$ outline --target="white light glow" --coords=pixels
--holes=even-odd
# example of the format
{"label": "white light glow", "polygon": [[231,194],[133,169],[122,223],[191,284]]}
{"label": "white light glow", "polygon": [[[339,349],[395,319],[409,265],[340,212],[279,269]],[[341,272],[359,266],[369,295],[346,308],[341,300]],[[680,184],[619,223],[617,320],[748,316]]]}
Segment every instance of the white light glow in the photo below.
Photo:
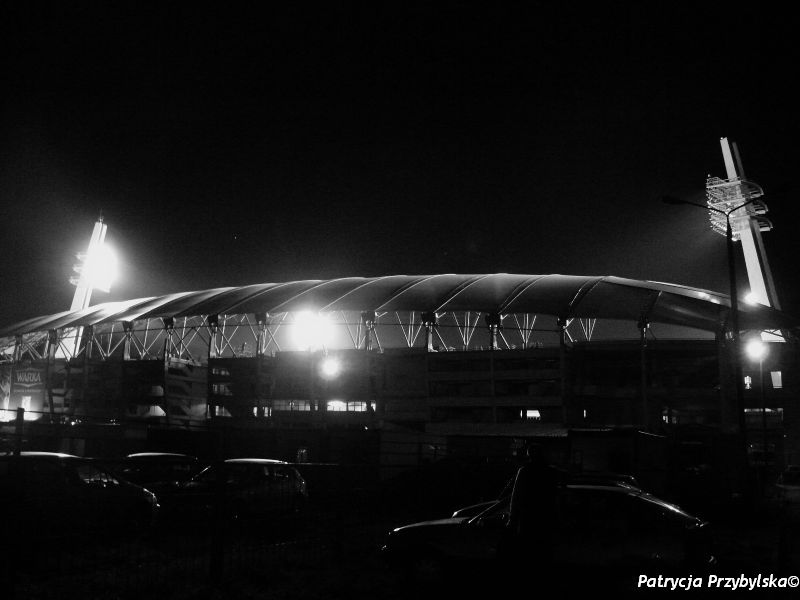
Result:
{"label": "white light glow", "polygon": [[747,304],[754,305],[759,304],[758,297],[754,292],[750,292],[745,295],[744,300]]}
{"label": "white light glow", "polygon": [[753,360],[760,361],[766,356],[767,350],[766,344],[759,339],[753,339],[747,343],[746,348],[747,355]]}
{"label": "white light glow", "polygon": [[346,402],[339,400],[333,400],[327,402],[327,410],[333,412],[343,412],[347,410],[347,406]]}
{"label": "white light glow", "polygon": [[310,311],[303,311],[295,314],[292,332],[295,344],[299,348],[304,350],[324,347],[331,340],[333,333],[333,326],[326,316],[314,313]]}
{"label": "white light glow", "polygon": [[117,276],[117,260],[114,252],[107,244],[102,244],[92,248],[91,252],[87,255],[84,263],[82,266],[82,275],[87,283],[91,287],[108,293]]}
{"label": "white light glow", "polygon": [[336,377],[341,371],[341,365],[340,361],[336,358],[332,357],[328,357],[323,360],[320,369],[322,375],[326,378],[331,379]]}

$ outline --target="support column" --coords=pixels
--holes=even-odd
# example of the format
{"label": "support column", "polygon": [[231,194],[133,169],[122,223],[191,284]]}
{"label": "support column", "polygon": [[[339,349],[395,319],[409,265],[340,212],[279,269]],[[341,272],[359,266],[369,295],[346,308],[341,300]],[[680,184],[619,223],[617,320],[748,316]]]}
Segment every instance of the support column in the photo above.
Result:
{"label": "support column", "polygon": [[562,421],[565,426],[569,426],[569,395],[568,371],[567,350],[567,329],[568,319],[565,317],[557,317],[557,326],[559,330],[559,344],[560,348],[559,352],[561,381]]}
{"label": "support column", "polygon": [[15,335],[15,343],[13,355],[13,361],[15,365],[20,362],[22,354],[23,342],[23,335]]}
{"label": "support column", "polygon": [[723,432],[730,433],[737,432],[739,427],[736,405],[736,395],[734,373],[730,359],[731,352],[729,347],[730,341],[727,335],[727,329],[722,325],[715,335],[718,350],[719,395],[718,399],[719,403],[720,427]]}
{"label": "support column", "polygon": [[268,322],[269,317],[268,313],[256,313],[255,316],[258,326],[257,342],[256,357],[263,357],[265,353],[266,339],[266,334],[269,321]]}
{"label": "support column", "polygon": [[[497,313],[488,313],[485,317],[485,322],[489,332],[490,342],[490,350],[494,351],[498,349],[497,339],[502,320],[501,315]],[[495,373],[494,354],[490,354],[490,375],[491,381],[490,386],[491,400],[492,422],[497,424],[497,405],[496,394]]]}
{"label": "support column", "polygon": [[361,321],[365,329],[364,348],[367,352],[373,350],[373,344],[376,316],[375,311],[365,311],[361,313]]}
{"label": "support column", "polygon": [[218,329],[218,315],[209,315],[207,319],[209,336],[207,359],[207,402],[206,417],[209,418],[216,416],[216,404],[212,402],[213,392],[214,372],[214,368],[212,364],[212,359],[218,358],[218,350],[216,341]]}
{"label": "support column", "polygon": [[436,312],[424,312],[421,316],[422,323],[426,330],[426,347],[428,352],[434,351],[433,344],[433,336],[438,323]]}
{"label": "support column", "polygon": [[131,359],[131,347],[133,344],[133,321],[124,321],[122,324],[124,333],[123,354],[121,364],[120,387],[120,396],[121,400],[118,409],[120,419],[124,419],[130,402],[129,388],[127,380],[127,364]]}
{"label": "support column", "polygon": [[171,316],[163,319],[165,331],[165,335],[163,359],[163,392],[162,401],[166,419],[166,425],[170,426],[170,401],[168,387],[170,355],[171,357],[172,337],[174,329],[174,320]]}
{"label": "support column", "polygon": [[124,321],[123,324],[124,337],[123,356],[123,361],[129,361],[131,358],[131,351],[133,331],[133,321]]}
{"label": "support column", "polygon": [[54,422],[55,416],[54,401],[52,391],[52,382],[51,371],[54,364],[56,351],[58,346],[58,339],[57,330],[53,329],[48,331],[48,340],[45,355],[45,393],[47,397],[48,407],[50,415],[50,422]]}
{"label": "support column", "polygon": [[[82,380],[81,401],[84,406],[84,410],[88,410],[87,393],[89,386],[89,377],[90,361],[92,353],[94,337],[93,336],[93,326],[90,325],[83,328],[83,339],[85,339],[83,351],[83,367]],[[73,411],[74,413],[77,407],[73,405]]]}
{"label": "support column", "polygon": [[645,317],[641,317],[637,324],[640,334],[640,383],[641,411],[642,415],[641,420],[642,425],[645,430],[649,430],[654,425],[651,421],[647,389],[648,384],[647,373],[647,332],[649,328],[649,323]]}
{"label": "support column", "polygon": [[262,384],[262,369],[264,357],[264,341],[266,336],[267,320],[267,313],[261,313],[254,315],[258,324],[258,328],[256,354],[256,418],[263,418],[265,415],[265,409],[262,396],[264,388]]}
{"label": "support column", "polygon": [[498,348],[497,339],[501,324],[502,319],[500,314],[496,313],[488,313],[485,317],[485,322],[489,331],[490,341],[490,350],[497,350]]}

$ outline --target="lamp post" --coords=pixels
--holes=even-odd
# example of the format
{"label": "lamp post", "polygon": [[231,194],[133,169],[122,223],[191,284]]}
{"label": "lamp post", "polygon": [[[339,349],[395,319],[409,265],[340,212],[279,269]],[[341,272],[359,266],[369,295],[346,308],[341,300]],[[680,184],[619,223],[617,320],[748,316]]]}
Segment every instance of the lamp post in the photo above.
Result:
{"label": "lamp post", "polygon": [[689,205],[721,214],[726,218],[726,241],[729,278],[731,312],[730,310],[731,340],[734,368],[734,376],[736,380],[736,407],[738,415],[738,425],[741,437],[742,464],[746,468],[748,463],[747,454],[747,442],[746,423],[744,413],[744,396],[739,337],[740,332],[739,325],[738,297],[736,275],[736,267],[733,234],[731,222],[731,214],[756,201],[756,198],[752,198],[725,211],[708,205],[702,204],[671,196],[663,196],[662,201],[667,204],[676,205]]}
{"label": "lamp post", "polygon": [[759,389],[762,419],[762,455],[763,461],[761,477],[761,481],[762,495],[765,489],[767,465],[767,425],[765,400],[764,379],[763,363],[768,351],[766,344],[760,339],[752,339],[746,346],[747,355],[752,359],[758,361],[759,365]]}

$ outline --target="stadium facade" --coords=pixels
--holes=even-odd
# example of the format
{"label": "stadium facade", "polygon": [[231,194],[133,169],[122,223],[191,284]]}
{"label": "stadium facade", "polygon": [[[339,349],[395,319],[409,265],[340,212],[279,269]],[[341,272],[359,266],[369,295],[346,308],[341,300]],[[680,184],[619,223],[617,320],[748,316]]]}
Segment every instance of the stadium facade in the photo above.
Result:
{"label": "stadium facade", "polygon": [[[319,442],[334,435],[339,441],[377,434],[384,448],[393,439],[410,440],[417,461],[452,452],[465,438],[471,447],[532,437],[564,438],[577,432],[627,428],[655,435],[673,435],[675,431],[735,432],[739,426],[734,361],[742,361],[748,439],[781,462],[799,458],[795,335],[797,321],[766,306],[739,305],[741,335],[780,330],[790,343],[774,343],[765,362],[754,364],[732,352],[728,296],[685,286],[612,277],[498,274],[470,275],[445,274],[303,281],[221,288],[109,303],[30,319],[2,329],[2,405],[6,422],[25,414],[26,427],[77,427],[84,442],[105,436],[141,441],[141,430],[212,430],[234,422],[258,435],[286,440],[272,451],[288,456],[311,451],[315,460],[349,460],[342,449],[353,444]],[[10,423],[6,428],[8,444],[25,436]],[[573,446],[569,461],[586,460]]]}

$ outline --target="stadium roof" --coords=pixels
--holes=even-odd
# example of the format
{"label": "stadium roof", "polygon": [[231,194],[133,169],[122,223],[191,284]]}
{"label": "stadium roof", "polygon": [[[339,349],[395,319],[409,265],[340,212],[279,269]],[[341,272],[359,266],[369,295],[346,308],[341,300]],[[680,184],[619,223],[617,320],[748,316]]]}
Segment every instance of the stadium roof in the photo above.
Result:
{"label": "stadium roof", "polygon": [[[257,284],[240,287],[226,287],[100,304],[85,309],[32,318],[0,330],[0,336],[10,336],[55,329],[155,318],[262,313],[274,314],[304,310],[321,311],[412,311],[443,312],[467,310],[502,314],[525,313],[563,317],[638,320],[644,317],[650,322],[670,324],[717,332],[729,313],[730,297],[715,292],[679,285],[606,276],[498,274],[475,275],[444,274],[415,276],[397,275],[368,278],[356,277]],[[742,330],[791,329],[798,327],[798,320],[768,307],[740,303],[740,325]]]}

